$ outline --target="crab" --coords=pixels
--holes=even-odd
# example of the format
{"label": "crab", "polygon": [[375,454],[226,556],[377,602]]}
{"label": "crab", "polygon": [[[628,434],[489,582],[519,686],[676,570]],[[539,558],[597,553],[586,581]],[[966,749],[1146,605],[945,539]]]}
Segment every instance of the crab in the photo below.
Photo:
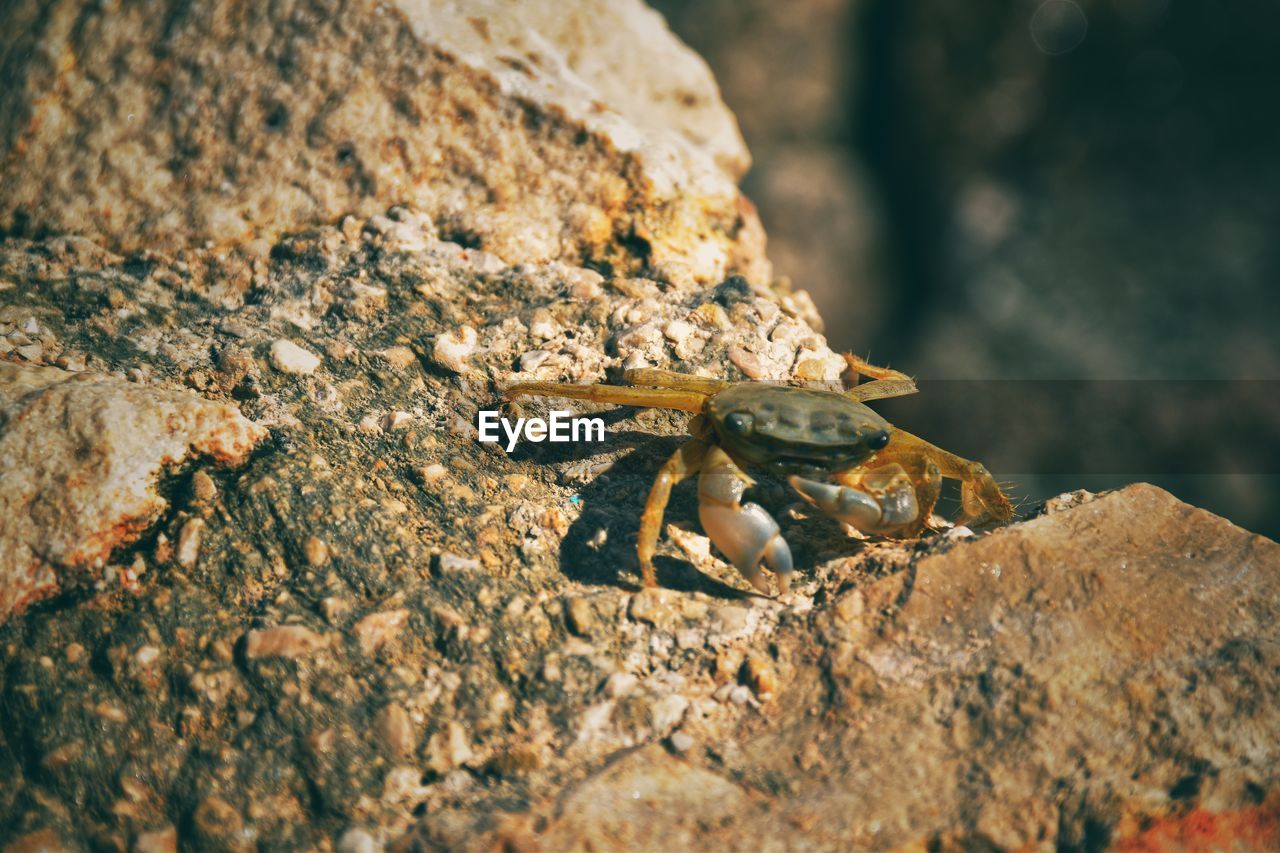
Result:
{"label": "crab", "polygon": [[636,551],[644,587],[657,586],[653,560],[672,487],[698,473],[699,519],[709,539],[755,589],[768,595],[765,567],[774,575],[780,593],[787,593],[794,567],[790,548],[774,519],[758,504],[742,500],[754,481],[743,469],[757,465],[784,477],[800,497],[833,518],[868,535],[917,537],[928,525],[945,477],[959,480],[961,512],[955,522],[972,526],[1009,520],[1014,508],[983,464],[964,459],[893,426],[864,402],[915,393],[915,382],[905,374],[844,355],[853,374],[870,379],[843,392],[765,382],[733,382],[652,368],[625,370],[623,385],[526,382],[509,385],[502,394],[509,401],[524,396],[562,397],[599,403],[682,410],[693,414],[688,429],[692,437],[663,464],[648,495],[641,518]]}

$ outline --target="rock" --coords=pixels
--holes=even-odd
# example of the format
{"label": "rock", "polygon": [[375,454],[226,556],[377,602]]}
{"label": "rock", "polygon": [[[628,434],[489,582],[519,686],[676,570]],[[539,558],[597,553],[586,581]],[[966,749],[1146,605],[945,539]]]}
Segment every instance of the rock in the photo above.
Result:
{"label": "rock", "polygon": [[248,659],[253,660],[272,657],[299,658],[327,645],[327,641],[325,637],[299,625],[288,625],[264,629],[248,631],[245,636],[245,654]]}
{"label": "rock", "polygon": [[[1276,703],[1248,699],[1235,685],[1249,683],[1249,696],[1275,696],[1280,689],[1274,638],[1280,607],[1280,546],[1187,505],[1151,485],[1136,485],[956,546],[920,560],[906,601],[889,613],[845,607],[845,617],[870,620],[870,630],[850,644],[844,627],[824,634],[825,664],[804,664],[779,690],[789,698],[775,730],[742,740],[742,750],[729,766],[734,776],[780,771],[799,745],[820,739],[827,766],[816,778],[800,777],[791,807],[814,816],[833,837],[892,846],[943,838],[1015,847],[1048,838],[1080,840],[1102,827],[1121,836],[1120,814],[1164,815],[1187,778],[1222,811],[1252,805],[1254,790],[1275,790],[1274,758],[1280,743],[1259,733],[1280,730]],[[857,715],[858,725],[831,729],[805,712],[826,683],[838,715]],[[1043,796],[1053,783],[1075,792],[1066,802]],[[971,788],[960,768],[982,767],[980,789]],[[786,636],[774,640],[797,651],[794,662],[814,658]],[[1234,710],[1228,719],[1213,711],[1228,694]]]}
{"label": "rock", "polygon": [[[580,785],[566,798],[561,818],[551,823],[537,838],[553,849],[585,848],[619,846],[629,849],[664,850],[714,848],[719,849],[755,849],[760,843],[738,825],[738,815],[751,809],[751,798],[746,790],[712,771],[686,763],[667,754],[661,747],[650,745],[622,758]],[[661,823],[653,820],[655,813],[665,816]]]}
{"label": "rock", "polygon": [[[417,208],[444,233],[462,234],[508,262],[608,258],[621,267],[680,260],[708,281],[736,266],[764,284],[763,235],[753,212],[733,184],[750,160],[705,64],[671,35],[661,17],[636,0],[541,1],[512,4],[483,0],[459,5],[365,0],[319,16],[262,6],[245,16],[229,1],[193,7],[177,2],[112,15],[63,0],[52,7],[9,3],[0,14],[0,30],[24,34],[0,55],[11,84],[0,135],[0,229],[79,234],[125,250],[264,239],[353,213],[366,218],[400,202]],[[109,77],[115,98],[98,98],[94,81]],[[396,247],[415,250],[425,244],[397,238]],[[620,251],[616,237],[628,235],[633,250]],[[75,169],[77,161],[96,164],[91,172]],[[208,133],[213,128],[237,128],[233,134]]]}
{"label": "rock", "polygon": [[176,558],[181,566],[189,569],[195,566],[199,556],[201,536],[206,523],[200,518],[191,518],[183,525],[178,542]]}
{"label": "rock", "polygon": [[308,565],[314,568],[320,568],[327,564],[330,556],[330,552],[327,543],[318,537],[313,536],[308,538],[304,546],[304,554]]}
{"label": "rock", "polygon": [[455,373],[463,373],[466,369],[466,362],[475,350],[477,339],[477,332],[471,327],[463,327],[455,331],[438,336],[432,348],[432,360],[440,366]]}
{"label": "rock", "polygon": [[379,712],[376,721],[379,736],[386,749],[394,756],[401,758],[410,757],[417,747],[417,736],[413,723],[404,707],[397,703],[390,703]]}
{"label": "rock", "polygon": [[[1251,815],[1264,820],[1279,788],[1276,546],[1147,487],[1055,502],[1044,515],[967,537],[853,541],[823,519],[787,512],[784,488],[759,470],[761,501],[777,513],[794,548],[797,590],[784,600],[754,594],[697,529],[694,481],[675,489],[655,564],[662,589],[636,592],[636,531],[657,468],[687,436],[687,415],[662,410],[635,411],[553,399],[520,400],[528,414],[564,407],[606,418],[604,440],[567,446],[522,445],[509,454],[477,440],[477,412],[498,407],[500,389],[517,379],[600,383],[631,362],[712,377],[741,376],[734,356],[765,377],[836,380],[843,367],[797,293],[767,293],[739,277],[701,281],[750,236],[751,215],[726,230],[724,195],[669,192],[644,154],[603,141],[618,111],[601,99],[598,118],[551,110],[531,76],[549,78],[599,55],[573,55],[537,28],[581,26],[580,42],[635,4],[537,4],[464,22],[480,41],[520,25],[528,50],[428,51],[402,6],[360,1],[322,16],[307,8],[6,6],[0,16],[28,14],[16,48],[2,45],[15,96],[0,102],[0,141],[11,109],[21,112],[32,88],[55,93],[37,103],[70,134],[94,92],[107,113],[137,103],[145,162],[151,147],[189,162],[192,193],[152,193],[109,177],[133,168],[91,133],[74,163],[63,138],[36,124],[12,130],[45,146],[23,160],[68,163],[52,196],[105,175],[75,213],[146,247],[126,258],[62,237],[0,239],[0,330],[7,345],[34,318],[43,345],[86,354],[86,374],[2,367],[56,378],[3,404],[0,446],[25,429],[23,465],[4,455],[0,493],[19,496],[0,520],[22,519],[33,499],[61,509],[99,499],[93,531],[128,504],[102,493],[113,479],[137,483],[156,509],[133,545],[115,535],[91,594],[68,595],[0,625],[0,835],[45,829],[64,847],[125,849],[142,832],[170,821],[196,848],[324,849],[385,844],[396,849],[1094,847],[1150,832],[1153,840],[1210,814],[1242,838]],[[254,363],[274,340],[323,354],[325,369],[306,379]],[[213,491],[156,480],[167,467],[200,470],[202,453],[240,464]],[[95,405],[119,407],[128,431],[79,417],[72,392],[98,388]],[[724,153],[667,122],[696,157],[727,178]],[[206,245],[189,239],[219,209],[234,236]],[[33,555],[65,533],[38,518],[25,526]],[[397,179],[415,205],[361,207]],[[119,227],[92,212],[129,186]],[[201,519],[198,559],[187,567],[182,530]],[[154,248],[156,210],[184,246]],[[343,210],[341,223],[295,226],[313,210]],[[169,35],[131,53],[129,32]],[[205,195],[210,157],[227,180]],[[27,180],[5,165],[0,196]],[[30,414],[42,395],[63,394],[39,419]],[[405,430],[383,429],[383,416],[408,412]],[[236,433],[234,454],[204,433]],[[706,255],[685,264],[695,231]],[[84,79],[112,79],[109,99]],[[123,447],[107,464],[93,448]],[[38,69],[57,58],[56,84]]]}
{"label": "rock", "polygon": [[278,370],[287,374],[308,376],[314,373],[321,363],[320,357],[287,339],[277,339],[271,346],[270,354],[272,365]]}
{"label": "rock", "polygon": [[4,462],[4,486],[0,490],[0,621],[66,586],[86,581],[89,573],[101,567],[113,550],[137,539],[164,510],[168,502],[154,490],[163,470],[200,455],[224,465],[239,464],[266,435],[266,431],[243,417],[234,405],[204,400],[188,392],[134,384],[102,375],[0,363],[0,457]]}
{"label": "rock", "polygon": [[427,749],[427,765],[435,772],[442,775],[471,761],[474,757],[465,728],[455,721],[449,721],[442,730],[437,732],[430,738]]}
{"label": "rock", "polygon": [[361,649],[366,655],[372,654],[395,639],[407,621],[410,614],[406,608],[372,613],[360,619],[353,627]]}
{"label": "rock", "polygon": [[135,838],[132,850],[136,853],[177,853],[178,847],[178,837],[176,829],[173,825],[167,825],[162,828],[141,833]]}

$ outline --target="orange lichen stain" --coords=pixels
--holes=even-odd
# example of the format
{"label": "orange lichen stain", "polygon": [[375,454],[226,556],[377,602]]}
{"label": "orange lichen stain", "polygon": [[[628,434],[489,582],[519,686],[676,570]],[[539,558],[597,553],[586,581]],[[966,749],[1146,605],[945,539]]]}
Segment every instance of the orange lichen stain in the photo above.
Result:
{"label": "orange lichen stain", "polygon": [[1135,835],[1115,839],[1115,849],[1129,853],[1146,853],[1150,851],[1185,851],[1189,852],[1235,850],[1280,850],[1280,791],[1275,791],[1259,805],[1237,810],[1218,812],[1197,808],[1183,814],[1159,818]]}

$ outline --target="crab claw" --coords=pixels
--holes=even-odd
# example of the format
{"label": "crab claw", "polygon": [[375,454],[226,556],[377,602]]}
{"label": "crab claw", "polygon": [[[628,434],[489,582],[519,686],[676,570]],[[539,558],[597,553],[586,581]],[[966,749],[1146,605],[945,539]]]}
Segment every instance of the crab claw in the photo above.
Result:
{"label": "crab claw", "polygon": [[900,466],[890,465],[869,472],[860,484],[861,488],[815,481],[796,476],[789,477],[790,484],[803,498],[829,515],[866,533],[881,533],[899,528],[916,520],[920,514],[914,487]]}
{"label": "crab claw", "polygon": [[758,504],[732,505],[704,502],[699,509],[700,519],[704,530],[715,545],[758,591],[768,594],[768,586],[760,570],[762,561],[778,578],[779,589],[786,593],[793,568],[791,552],[775,520]]}
{"label": "crab claw", "polygon": [[741,497],[750,481],[722,450],[712,448],[699,481],[699,516],[703,529],[714,544],[758,591],[768,595],[768,585],[761,571],[761,563],[775,574],[780,592],[787,593],[793,566],[792,555],[776,521],[757,503],[741,504]]}

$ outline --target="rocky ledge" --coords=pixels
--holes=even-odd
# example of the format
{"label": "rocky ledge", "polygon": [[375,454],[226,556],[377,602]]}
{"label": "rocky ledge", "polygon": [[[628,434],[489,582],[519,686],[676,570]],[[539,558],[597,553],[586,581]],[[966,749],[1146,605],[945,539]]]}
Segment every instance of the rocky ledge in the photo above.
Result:
{"label": "rocky ledge", "polygon": [[[762,489],[801,565],[792,593],[778,600],[754,595],[699,534],[691,489],[677,490],[657,564],[662,589],[636,589],[634,543],[640,508],[657,467],[679,442],[684,420],[664,412],[599,409],[609,428],[599,445],[524,444],[512,454],[476,441],[476,414],[511,380],[598,381],[640,364],[733,378],[837,380],[841,371],[804,293],[773,285],[733,178],[744,162],[710,78],[693,74],[672,107],[660,70],[702,67],[639,5],[617,4],[652,29],[638,61],[603,62],[582,45],[613,44],[612,17],[557,29],[551,18],[510,22],[481,2],[462,19],[415,4],[344,7],[341,38],[369,44],[357,54],[304,10],[210,33],[204,54],[197,20],[114,18],[66,2],[46,7],[40,52],[4,55],[4,74],[28,81],[25,119],[5,112],[4,210],[24,212],[0,246],[0,817],[5,848],[240,849],[788,847],[1277,845],[1280,841],[1280,546],[1142,484],[1104,495],[1068,494],[1012,526],[979,532],[954,527],[911,541],[854,540],[765,481]],[[97,150],[30,146],[59,113],[118,141],[128,128],[124,103],[54,110],[109,66],[121,91],[183,92],[199,106],[210,54],[242,56],[238,85],[274,92],[290,64],[250,48],[265,32],[272,51],[320,46],[327,98],[368,72],[387,38],[400,56],[431,50],[433,71],[377,89],[380,97],[434,98],[460,80],[488,92],[494,112],[409,111],[414,128],[451,152],[408,198],[357,181],[330,207],[262,208],[281,195],[271,163],[305,143],[266,122],[237,136],[231,194],[252,235],[214,233],[225,196],[193,184],[176,196],[124,193]],[[539,200],[520,190],[549,160],[518,173],[492,172],[485,123],[574,161]],[[477,38],[536,32],[544,65],[564,73],[519,92]],[[632,187],[605,227],[547,243],[548,211],[595,205],[606,178]],[[121,219],[29,201],[25,181],[47,165],[79,199],[78,180],[123,211]],[[699,200],[644,175],[657,161],[673,176],[712,175],[717,191]],[[198,159],[228,142],[198,107],[177,129],[208,134],[205,147],[176,149]],[[697,104],[712,130],[656,128],[651,117]],[[359,143],[361,170],[401,169],[402,152]],[[160,64],[111,62],[125,44]],[[593,86],[600,115],[582,113],[583,79]],[[237,22],[228,4],[212,4],[212,22]],[[81,157],[108,172],[62,171]],[[434,194],[451,181],[486,191]],[[53,62],[74,42],[76,63]]]}

